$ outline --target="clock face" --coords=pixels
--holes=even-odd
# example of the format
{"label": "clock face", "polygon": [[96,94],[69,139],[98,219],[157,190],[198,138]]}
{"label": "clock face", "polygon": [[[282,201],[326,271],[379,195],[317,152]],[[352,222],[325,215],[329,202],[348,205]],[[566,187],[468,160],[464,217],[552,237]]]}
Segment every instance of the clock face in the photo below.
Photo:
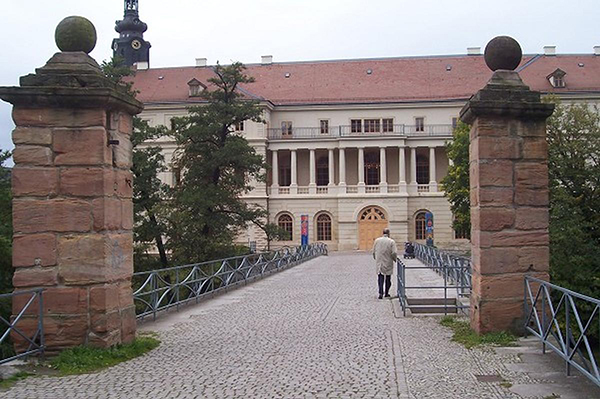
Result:
{"label": "clock face", "polygon": [[118,49],[118,43],[116,42],[114,43],[113,44],[113,50],[116,52]]}
{"label": "clock face", "polygon": [[138,40],[136,39],[131,42],[131,44],[132,48],[136,50],[140,49],[141,47],[141,42]]}

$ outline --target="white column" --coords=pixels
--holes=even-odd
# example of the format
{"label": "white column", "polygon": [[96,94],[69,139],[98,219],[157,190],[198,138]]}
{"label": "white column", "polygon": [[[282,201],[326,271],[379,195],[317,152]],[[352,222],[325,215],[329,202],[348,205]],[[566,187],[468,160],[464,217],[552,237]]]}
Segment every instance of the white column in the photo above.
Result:
{"label": "white column", "polygon": [[358,192],[360,193],[364,193],[365,191],[365,185],[364,170],[365,166],[364,159],[364,148],[358,148]]}
{"label": "white column", "polygon": [[297,194],[297,150],[291,150],[291,182],[290,186],[291,194]]}
{"label": "white column", "polygon": [[330,187],[335,186],[334,165],[334,150],[329,148],[328,153],[328,180],[329,178],[328,186]]}
{"label": "white column", "polygon": [[277,189],[279,185],[278,174],[278,151],[273,149],[272,154],[272,186],[270,187]]}
{"label": "white column", "polygon": [[417,177],[416,168],[417,163],[416,160],[416,149],[415,147],[411,147],[411,154],[410,165],[411,163],[410,171],[410,175],[409,192],[414,193],[418,192],[417,191],[417,184],[416,175]]}
{"label": "white column", "polygon": [[405,147],[399,147],[399,191],[402,193],[406,193],[407,188],[406,177],[406,168],[405,151]]}
{"label": "white column", "polygon": [[309,193],[316,193],[316,168],[315,151],[314,149],[310,149],[309,164],[310,162],[309,168],[310,174]]}
{"label": "white column", "polygon": [[346,186],[346,168],[345,153],[345,149],[340,147],[339,152],[339,186]]}
{"label": "white column", "polygon": [[429,184],[430,192],[437,192],[436,169],[436,154],[435,147],[430,147],[429,156],[429,169],[430,179]]}
{"label": "white column", "polygon": [[380,192],[385,193],[387,192],[387,169],[386,152],[386,148],[381,146],[380,151],[380,160],[379,158],[380,164]]}

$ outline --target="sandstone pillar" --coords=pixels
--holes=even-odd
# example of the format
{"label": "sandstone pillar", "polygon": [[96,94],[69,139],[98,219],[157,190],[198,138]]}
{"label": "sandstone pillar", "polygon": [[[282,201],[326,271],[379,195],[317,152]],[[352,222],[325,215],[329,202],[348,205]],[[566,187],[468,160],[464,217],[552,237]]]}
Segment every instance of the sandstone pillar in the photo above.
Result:
{"label": "sandstone pillar", "polygon": [[272,154],[272,183],[271,187],[276,191],[273,193],[277,194],[277,189],[279,185],[279,178],[278,171],[279,173],[278,161],[278,151],[273,149]]}
{"label": "sandstone pillar", "polygon": [[[131,149],[132,116],[142,111],[142,104],[104,76],[96,62],[87,54],[95,45],[95,31],[91,22],[79,17],[69,17],[57,27],[57,43],[63,52],[59,52],[33,74],[21,77],[19,87],[0,87],[0,98],[13,104],[13,117],[16,127],[13,133],[14,150],[13,189],[13,265],[16,269],[13,282],[16,291],[44,287],[44,325],[47,348],[51,353],[68,347],[84,344],[106,347],[131,340],[135,337],[136,324],[131,285],[133,266],[132,237],[133,213],[132,196]],[[73,18],[80,24],[90,24],[94,42],[89,47],[90,37],[80,39],[88,46],[60,43],[59,28],[73,26]],[[33,313],[20,328],[26,332],[35,331],[37,317]],[[21,310],[23,303],[17,300],[13,304],[14,315]],[[14,334],[17,350],[23,349],[23,342]]]}
{"label": "sandstone pillar", "polygon": [[546,118],[553,113],[553,105],[540,103],[540,94],[529,89],[514,70],[521,62],[521,48],[513,38],[497,37],[488,44],[485,51],[486,64],[495,72],[487,85],[470,99],[461,112],[461,120],[472,125],[470,136],[470,174],[472,238],[473,289],[471,299],[471,325],[479,333],[506,330],[523,331],[524,275],[530,275],[547,280],[549,267],[548,156],[546,138]]}

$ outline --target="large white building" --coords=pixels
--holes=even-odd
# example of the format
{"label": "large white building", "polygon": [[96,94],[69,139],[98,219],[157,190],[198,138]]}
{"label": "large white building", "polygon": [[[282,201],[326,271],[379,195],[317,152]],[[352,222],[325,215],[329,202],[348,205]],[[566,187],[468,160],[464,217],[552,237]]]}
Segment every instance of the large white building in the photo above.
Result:
{"label": "large white building", "polygon": [[[460,110],[471,95],[484,86],[493,73],[486,67],[479,48],[470,48],[467,55],[277,63],[269,56],[262,57],[262,63],[247,65],[247,73],[257,81],[240,87],[245,95],[260,101],[266,123],[246,122],[238,128],[259,153],[264,155],[271,166],[266,184],[260,183],[244,198],[268,208],[270,220],[291,231],[292,240],[278,244],[299,244],[301,215],[308,215],[310,241],[324,241],[334,250],[370,249],[383,227],[388,226],[397,242],[425,239],[425,212],[433,213],[435,244],[443,247],[464,245],[468,242],[461,233],[452,230],[452,214],[438,182],[446,175],[449,164],[444,145],[449,141]],[[600,47],[595,47],[593,54],[557,55],[553,47],[546,47],[543,54],[526,55],[517,70],[527,85],[544,93],[555,93],[564,100],[597,103],[600,99]],[[146,107],[141,117],[154,125],[170,125],[170,118],[187,114],[187,107],[201,102],[199,95],[214,72],[204,59],[197,59],[194,67],[138,69],[134,85]],[[256,241],[261,248],[266,243],[259,231],[249,228],[240,241]],[[168,164],[176,148],[174,143],[164,138],[161,142]],[[161,177],[167,182],[173,184],[174,174],[170,171]]]}

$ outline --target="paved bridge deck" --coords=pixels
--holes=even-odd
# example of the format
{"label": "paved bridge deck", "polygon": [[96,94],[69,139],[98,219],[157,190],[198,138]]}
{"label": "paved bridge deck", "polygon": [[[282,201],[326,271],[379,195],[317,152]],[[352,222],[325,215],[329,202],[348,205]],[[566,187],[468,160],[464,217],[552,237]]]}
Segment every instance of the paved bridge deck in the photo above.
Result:
{"label": "paved bridge deck", "polygon": [[[9,391],[0,393],[5,398],[284,398],[542,398],[553,393],[567,397],[600,397],[600,391],[595,388],[582,395],[576,388],[583,384],[580,378],[567,380],[563,377],[559,361],[552,378],[539,374],[545,366],[537,365],[538,352],[529,346],[505,349],[467,349],[450,341],[451,333],[439,324],[439,317],[417,317],[395,318],[391,300],[377,300],[374,263],[367,253],[343,253],[318,258],[237,290],[163,317],[157,322],[144,324],[141,329],[159,332],[162,345],[147,355],[94,374],[59,378],[50,377],[30,378],[19,383]],[[478,381],[475,375],[499,375],[514,385]],[[422,271],[424,279],[434,281],[436,276],[429,271]],[[528,363],[537,372],[525,372]]]}

